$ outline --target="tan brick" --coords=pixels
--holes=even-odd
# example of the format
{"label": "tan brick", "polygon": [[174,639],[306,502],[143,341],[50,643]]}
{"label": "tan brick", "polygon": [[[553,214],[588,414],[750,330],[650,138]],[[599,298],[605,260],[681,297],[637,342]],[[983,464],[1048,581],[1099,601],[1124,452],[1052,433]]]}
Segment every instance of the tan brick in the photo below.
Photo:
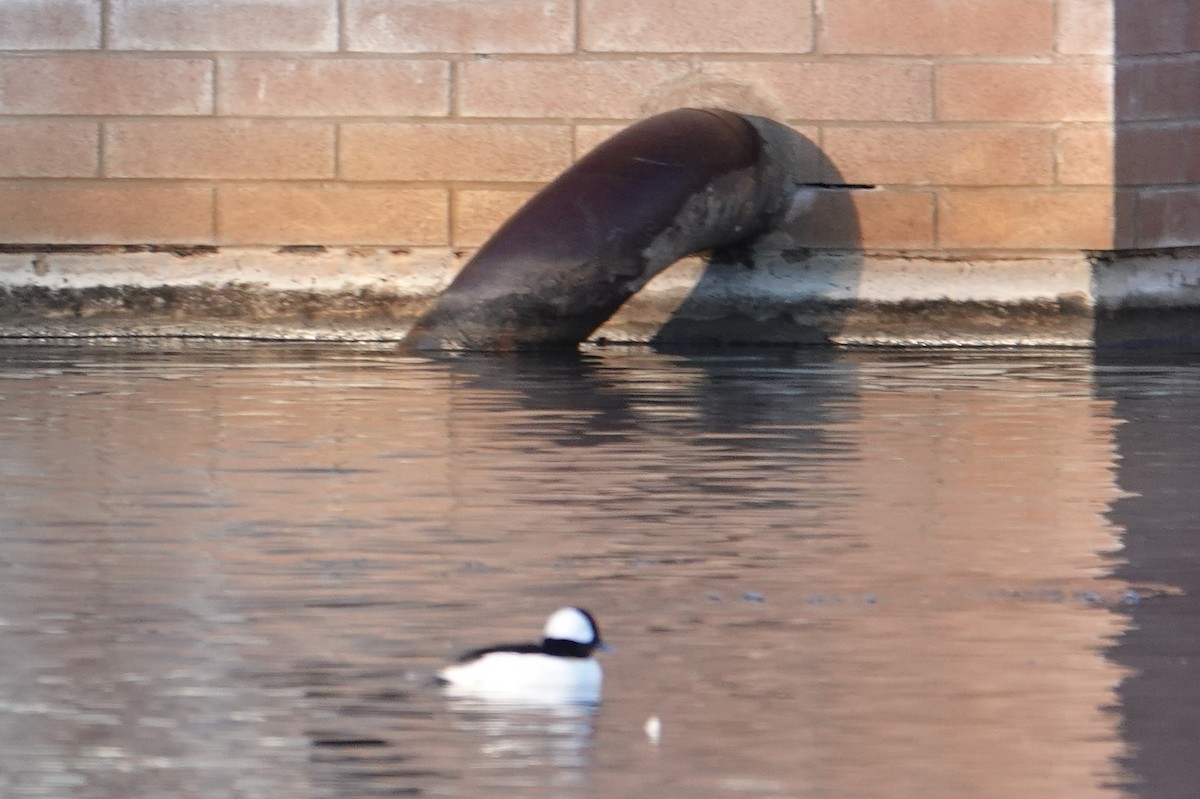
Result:
{"label": "tan brick", "polygon": [[837,0],[826,4],[817,48],[820,52],[840,54],[951,55],[1014,55],[1051,53],[1054,46],[1054,0],[902,0]]}
{"label": "tan brick", "polygon": [[907,63],[866,63],[841,61],[791,62],[717,61],[703,65],[704,73],[745,83],[772,99],[788,119],[820,121],[924,121],[932,118],[933,100],[932,72],[930,66]]}
{"label": "tan brick", "polygon": [[446,190],[332,186],[221,186],[217,196],[219,242],[223,244],[256,245],[284,244],[335,245],[342,244],[419,246],[448,244],[447,230],[448,198]]}
{"label": "tan brick", "polygon": [[343,125],[340,143],[340,175],[349,180],[453,181],[544,181],[553,178],[570,163],[571,132],[568,126],[552,125],[431,123],[420,124],[355,123]]}
{"label": "tan brick", "polygon": [[105,56],[101,57],[22,57],[0,58],[0,113],[19,114],[135,115],[140,114],[173,115],[207,114],[212,112],[212,62],[205,60]]}
{"label": "tan brick", "polygon": [[953,63],[937,66],[935,74],[937,93],[937,115],[940,120],[976,121],[1077,122],[1111,120],[1112,103],[1111,67],[1101,64],[1045,64]]}
{"label": "tan brick", "polygon": [[825,190],[819,192],[816,204],[789,225],[788,230],[797,246],[843,249],[875,248],[904,249],[928,249],[934,244],[934,200],[931,192]]}
{"label": "tan brick", "polygon": [[442,61],[408,61],[389,59],[316,59],[304,60],[278,58],[274,59],[231,59],[218,64],[217,110],[220,114],[259,116],[446,116],[449,112],[449,63]]}
{"label": "tan brick", "polygon": [[1200,244],[1200,187],[1192,186],[1167,189],[1144,189],[1138,192],[1136,246],[1145,248],[1195,246]]}
{"label": "tan brick", "polygon": [[110,177],[233,179],[245,178],[280,179],[330,178],[334,176],[334,126],[326,123],[257,120],[195,119],[191,120],[143,120],[110,122],[106,127],[104,143],[104,172]]}
{"label": "tan brick", "polygon": [[1200,182],[1200,123],[1168,124],[1121,125],[1116,131],[1114,152],[1116,181],[1119,185],[1172,184]]}
{"label": "tan brick", "polygon": [[1114,135],[1111,126],[1071,127],[1062,128],[1056,134],[1056,178],[1059,183],[1081,185],[1111,185],[1114,173]]}
{"label": "tan brick", "polygon": [[213,243],[213,198],[211,189],[200,187],[176,187],[133,185],[58,184],[51,186],[25,183],[0,187],[0,241],[12,243],[65,244],[122,244],[161,243],[190,244]]}
{"label": "tan brick", "polygon": [[847,181],[857,183],[924,185],[1029,185],[1050,184],[1054,181],[1053,136],[1051,130],[1035,128],[828,127],[824,133],[824,150]]}
{"label": "tan brick", "polygon": [[1112,192],[1102,188],[1082,189],[946,189],[938,194],[938,246],[951,249],[1104,249],[1112,246],[1113,204]]}
{"label": "tan brick", "polygon": [[475,117],[638,118],[657,88],[688,73],[689,68],[685,63],[669,61],[512,61],[485,60],[463,63],[460,68],[460,110],[463,115]]}
{"label": "tan brick", "polygon": [[1129,55],[1163,53],[1179,53],[1186,52],[1192,0],[1113,0],[1115,9],[1114,32],[1116,52],[1121,55]]}
{"label": "tan brick", "polygon": [[1183,59],[1120,62],[1116,68],[1115,106],[1117,119],[1121,121],[1187,119],[1200,118],[1200,63],[1200,53]]}
{"label": "tan brick", "polygon": [[813,22],[811,4],[785,0],[759,0],[750,11],[743,0],[582,0],[580,7],[581,42],[584,50],[610,52],[673,52],[806,53],[812,50]]}
{"label": "tan brick", "polygon": [[100,4],[92,0],[4,0],[0,5],[0,50],[75,50],[94,49],[100,47]]}
{"label": "tan brick", "polygon": [[1130,189],[1117,187],[1113,192],[1114,224],[1113,247],[1121,249],[1137,248],[1137,209],[1139,189]]}
{"label": "tan brick", "polygon": [[0,120],[0,177],[92,177],[98,173],[99,145],[99,127],[97,122],[65,120],[20,120],[4,122]]}
{"label": "tan brick", "polygon": [[350,51],[412,53],[567,53],[574,50],[574,0],[488,0],[484,2],[447,2],[443,0],[346,0],[346,46]]}
{"label": "tan brick", "polygon": [[1075,55],[1111,55],[1114,50],[1114,0],[1058,0],[1056,50],[1061,53]]}
{"label": "tan brick", "polygon": [[612,124],[586,124],[574,126],[574,156],[577,160],[605,141],[623,130],[628,125]]}
{"label": "tan brick", "polygon": [[109,47],[122,50],[303,51],[332,51],[338,48],[338,19],[337,0],[158,0],[110,0],[109,23]]}
{"label": "tan brick", "polygon": [[452,241],[455,246],[476,247],[482,244],[510,217],[527,201],[533,196],[534,192],[519,190],[462,190],[455,193]]}
{"label": "tan brick", "polygon": [[861,239],[861,246],[868,248],[927,249],[934,244],[933,195],[925,192],[879,192],[853,192]]}

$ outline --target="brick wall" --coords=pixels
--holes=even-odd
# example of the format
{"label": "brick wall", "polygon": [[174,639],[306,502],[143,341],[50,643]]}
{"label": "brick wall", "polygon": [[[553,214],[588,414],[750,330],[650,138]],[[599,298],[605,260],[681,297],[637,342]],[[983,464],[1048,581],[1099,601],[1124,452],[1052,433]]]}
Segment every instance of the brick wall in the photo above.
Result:
{"label": "brick wall", "polygon": [[983,252],[1200,245],[1200,6],[1186,0],[703,0],[5,0],[0,3],[0,244],[370,245],[466,249],[478,244],[528,195],[619,125],[677,105],[713,104],[784,118],[822,147],[831,165],[819,179],[877,184],[880,190],[854,194],[858,225],[821,224],[820,208],[804,244],[827,247]]}
{"label": "brick wall", "polygon": [[1190,0],[1122,0],[1116,8],[1116,47],[1119,55],[1115,71],[1114,121],[1118,227],[1117,247],[1160,248],[1200,244],[1200,5]]}

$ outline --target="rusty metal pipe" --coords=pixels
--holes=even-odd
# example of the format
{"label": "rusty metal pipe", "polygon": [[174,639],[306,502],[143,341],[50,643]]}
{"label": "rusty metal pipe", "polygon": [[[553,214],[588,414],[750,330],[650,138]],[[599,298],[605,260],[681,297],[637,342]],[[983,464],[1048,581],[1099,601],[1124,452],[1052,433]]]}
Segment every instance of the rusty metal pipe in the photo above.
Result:
{"label": "rusty metal pipe", "polygon": [[677,109],[638,122],[598,146],[528,201],[477,252],[407,335],[403,346],[412,349],[510,350],[572,347],[585,340],[654,275],[686,255],[734,243],[765,232],[787,215],[798,185],[803,184],[800,138],[791,128],[771,120],[721,110]]}

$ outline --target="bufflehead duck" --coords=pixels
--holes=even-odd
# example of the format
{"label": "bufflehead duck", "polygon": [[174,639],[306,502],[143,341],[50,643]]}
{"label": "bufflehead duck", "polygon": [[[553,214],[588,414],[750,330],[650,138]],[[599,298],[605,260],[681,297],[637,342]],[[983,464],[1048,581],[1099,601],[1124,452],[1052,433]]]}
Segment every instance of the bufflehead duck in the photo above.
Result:
{"label": "bufflehead duck", "polygon": [[602,681],[602,666],[592,657],[593,651],[606,649],[594,619],[587,610],[566,606],[554,612],[546,622],[541,644],[506,644],[469,651],[440,671],[438,677],[452,694],[502,699],[509,698],[554,702],[585,702],[598,700]]}

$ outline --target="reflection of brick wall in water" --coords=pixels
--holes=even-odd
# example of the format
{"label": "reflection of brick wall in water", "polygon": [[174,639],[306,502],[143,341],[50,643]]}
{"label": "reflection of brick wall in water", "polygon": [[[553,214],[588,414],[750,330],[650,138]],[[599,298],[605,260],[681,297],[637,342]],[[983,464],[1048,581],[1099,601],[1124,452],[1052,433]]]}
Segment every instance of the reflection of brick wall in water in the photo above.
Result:
{"label": "reflection of brick wall in water", "polygon": [[814,225],[814,246],[996,252],[1200,244],[1200,94],[1200,10],[1184,0],[776,0],[748,5],[730,0],[500,0],[451,4],[434,0],[124,0],[27,0],[0,5],[0,241],[11,244],[150,243],[233,245],[323,244],[450,248],[475,246],[526,197],[604,135],[648,113],[678,105],[715,104],[784,118],[821,146],[839,173],[815,178],[877,184],[879,191],[854,195],[862,241],[841,241],[837,226]]}

